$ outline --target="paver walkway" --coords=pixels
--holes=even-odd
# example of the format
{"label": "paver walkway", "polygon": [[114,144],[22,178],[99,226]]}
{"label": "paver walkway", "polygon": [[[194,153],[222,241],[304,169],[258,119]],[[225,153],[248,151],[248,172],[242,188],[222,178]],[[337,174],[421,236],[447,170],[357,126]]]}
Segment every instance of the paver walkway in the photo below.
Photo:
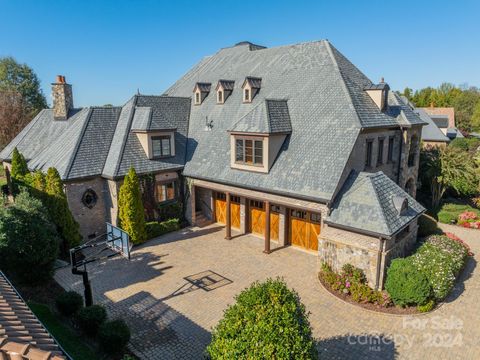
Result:
{"label": "paver walkway", "polygon": [[[262,253],[263,240],[252,236],[239,236],[230,241],[224,240],[223,228],[213,225],[204,229],[193,228],[170,234],[137,248],[133,252],[131,261],[115,258],[89,267],[95,301],[106,304],[111,317],[120,316],[127,320],[132,330],[131,350],[143,359],[200,359],[210,339],[210,330],[222,316],[223,310],[232,302],[235,295],[254,281],[281,275],[298,293],[310,314],[310,320],[322,359],[480,359],[480,271],[476,267],[480,252],[480,232],[446,225],[445,229],[457,234],[470,244],[476,256],[469,261],[459,283],[445,304],[433,313],[414,317],[404,317],[373,313],[342,302],[325,291],[317,281],[318,260],[316,256],[291,248],[280,249],[267,256]],[[81,277],[72,275],[69,268],[58,270],[55,277],[62,286],[83,293]]]}

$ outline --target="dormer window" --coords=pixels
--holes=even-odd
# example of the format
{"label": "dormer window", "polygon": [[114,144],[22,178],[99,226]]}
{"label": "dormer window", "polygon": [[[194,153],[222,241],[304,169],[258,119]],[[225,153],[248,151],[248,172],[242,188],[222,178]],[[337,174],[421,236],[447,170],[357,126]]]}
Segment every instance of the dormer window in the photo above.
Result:
{"label": "dormer window", "polygon": [[235,137],[235,162],[238,164],[242,164],[259,166],[263,165],[263,138],[251,138]]}
{"label": "dormer window", "polygon": [[250,89],[246,88],[245,90],[244,88],[244,102],[251,102],[250,93]]}
{"label": "dormer window", "polygon": [[234,87],[234,81],[232,80],[219,80],[219,81],[216,88],[217,94],[217,104],[224,104],[233,91]]}
{"label": "dormer window", "polygon": [[248,103],[252,102],[257,93],[260,91],[261,85],[261,78],[251,77],[246,77],[246,78],[242,86],[243,90],[243,101],[244,103]]}
{"label": "dormer window", "polygon": [[204,100],[208,95],[210,91],[211,87],[211,83],[205,83],[197,82],[193,90],[194,94],[194,105],[198,105],[202,104]]}
{"label": "dormer window", "polygon": [[167,135],[163,136],[152,136],[151,140],[152,144],[152,150],[153,158],[169,157],[172,156],[171,145],[171,136]]}
{"label": "dormer window", "polygon": [[382,78],[380,84],[371,84],[364,87],[364,89],[373,101],[380,111],[386,111],[388,104],[388,94],[390,89],[388,84],[384,82],[384,79]]}

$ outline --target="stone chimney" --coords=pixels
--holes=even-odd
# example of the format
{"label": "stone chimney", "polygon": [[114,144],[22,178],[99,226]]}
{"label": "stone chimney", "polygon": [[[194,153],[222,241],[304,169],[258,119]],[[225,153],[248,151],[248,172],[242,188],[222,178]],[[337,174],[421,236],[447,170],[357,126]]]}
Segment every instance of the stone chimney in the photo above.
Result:
{"label": "stone chimney", "polygon": [[68,117],[69,110],[73,109],[73,101],[72,88],[71,84],[66,84],[65,76],[57,75],[55,83],[52,83],[52,94],[53,100],[54,120],[66,120]]}

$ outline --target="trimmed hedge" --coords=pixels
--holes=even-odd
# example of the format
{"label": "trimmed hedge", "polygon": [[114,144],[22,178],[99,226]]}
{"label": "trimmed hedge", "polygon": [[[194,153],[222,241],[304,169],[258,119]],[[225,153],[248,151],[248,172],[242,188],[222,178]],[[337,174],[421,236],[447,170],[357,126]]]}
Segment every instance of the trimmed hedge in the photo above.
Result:
{"label": "trimmed hedge", "polygon": [[102,323],[106,321],[107,317],[107,313],[104,307],[100,305],[93,305],[88,307],[82,308],[79,312],[77,318],[78,324],[82,330],[85,334],[92,337],[96,335]]}
{"label": "trimmed hedge", "polygon": [[410,305],[425,305],[431,297],[432,292],[432,288],[426,276],[416,268],[411,258],[400,258],[398,259],[394,259],[387,271],[387,277],[385,287],[395,304],[403,307]]}
{"label": "trimmed hedge", "polygon": [[162,222],[147,222],[146,227],[147,239],[155,238],[167,233],[181,229],[180,228],[180,223],[179,219],[175,218],[176,219],[172,219]]}
{"label": "trimmed hedge", "polygon": [[66,316],[70,316],[78,312],[83,306],[83,297],[75,291],[69,291],[61,294],[57,297],[55,303],[58,310],[62,315]]}
{"label": "trimmed hedge", "polygon": [[122,352],[130,339],[130,330],[127,324],[122,320],[114,320],[105,322],[100,326],[98,334],[98,339],[100,346],[106,353],[111,354],[117,354]]}
{"label": "trimmed hedge", "polygon": [[419,248],[415,254],[411,256],[412,261],[417,270],[423,273],[427,278],[432,287],[434,296],[437,301],[444,299],[452,289],[457,275],[464,265],[468,254],[467,248],[460,243],[451,239],[444,235],[434,235],[429,237],[423,245]]}
{"label": "trimmed hedge", "polygon": [[212,341],[206,349],[211,359],[314,359],[318,357],[304,305],[300,301],[298,294],[288,288],[284,281],[280,279],[267,279],[264,283],[256,282],[236,296],[236,303],[225,310],[223,318],[214,329],[212,333]]}
{"label": "trimmed hedge", "polygon": [[418,222],[419,227],[418,230],[418,236],[421,237],[425,237],[434,234],[438,234],[442,232],[440,228],[438,227],[437,222],[435,219],[425,214],[423,214],[419,217]]}

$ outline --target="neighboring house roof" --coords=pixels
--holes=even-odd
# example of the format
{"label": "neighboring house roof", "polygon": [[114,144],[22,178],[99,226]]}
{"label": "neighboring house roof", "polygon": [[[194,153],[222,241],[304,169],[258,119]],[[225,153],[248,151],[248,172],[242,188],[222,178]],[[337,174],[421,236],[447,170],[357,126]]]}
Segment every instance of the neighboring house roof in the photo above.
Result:
{"label": "neighboring house roof", "polygon": [[[250,51],[249,45],[241,45],[222,49],[214,55],[205,58],[165,92],[171,96],[189,96],[197,82],[217,83],[219,79],[230,79],[235,81],[235,88],[227,102],[221,106],[217,106],[215,98],[208,97],[198,106],[191,107],[187,158],[184,175],[238,186],[287,194],[319,201],[329,201],[334,194],[360,131],[366,128],[399,127],[401,121],[411,124],[423,124],[416,114],[407,110],[401,111],[406,105],[391,92],[389,98],[394,113],[382,113],[364,89],[373,83],[327,41],[314,42]],[[268,174],[240,171],[230,168],[230,140],[226,132],[241,126],[247,129],[268,130],[265,103],[266,99],[287,99],[291,131]],[[247,77],[261,78],[261,88],[251,103],[243,103],[241,87]],[[207,116],[212,125],[207,132],[205,125]]]}
{"label": "neighboring house roof", "polygon": [[[71,111],[67,120],[54,120],[52,109],[42,110],[32,122],[9,144],[0,153],[0,160],[11,160],[11,155],[15,146],[25,156],[30,170],[39,170],[46,172],[49,167],[55,167],[64,181],[101,175],[114,178],[124,176],[132,166],[140,173],[182,168],[184,164],[190,105],[190,98],[175,98],[163,96],[152,96],[136,95],[122,107],[90,107]],[[150,160],[145,153],[137,137],[131,130],[155,131],[164,130],[176,131],[175,142],[175,157]]]}
{"label": "neighboring house roof", "polygon": [[262,134],[291,133],[292,129],[288,107],[287,100],[274,100],[268,99],[259,104],[236,123],[231,130],[233,132],[261,133]]}
{"label": "neighboring house roof", "polygon": [[446,133],[448,138],[452,140],[456,138],[464,138],[463,134],[456,128],[447,128]]}
{"label": "neighboring house roof", "polygon": [[419,108],[414,110],[421,119],[428,124],[422,128],[422,135],[421,137],[423,141],[440,142],[448,142],[451,140],[446,136],[442,132],[423,108]]}
{"label": "neighboring house roof", "polygon": [[[399,231],[425,210],[417,201],[410,196],[393,181],[387,176],[383,172],[371,173],[362,172],[358,173],[352,171],[344,184],[333,205],[329,216],[325,221],[331,224],[349,228],[356,228],[372,234],[390,237]],[[407,199],[408,207],[403,211],[399,211],[398,205],[399,200]]]}
{"label": "neighboring house roof", "polygon": [[430,107],[421,108],[424,110],[431,116],[434,117],[440,115],[444,115],[448,117],[448,127],[453,128],[456,126],[455,123],[455,111],[453,107],[434,107],[430,106]]}
{"label": "neighboring house roof", "polygon": [[440,128],[448,128],[449,126],[449,121],[448,116],[444,115],[429,115],[435,124]]}
{"label": "neighboring house roof", "polygon": [[0,270],[0,359],[31,359],[58,360],[67,358],[63,351],[52,337],[31,311],[4,274]]}

